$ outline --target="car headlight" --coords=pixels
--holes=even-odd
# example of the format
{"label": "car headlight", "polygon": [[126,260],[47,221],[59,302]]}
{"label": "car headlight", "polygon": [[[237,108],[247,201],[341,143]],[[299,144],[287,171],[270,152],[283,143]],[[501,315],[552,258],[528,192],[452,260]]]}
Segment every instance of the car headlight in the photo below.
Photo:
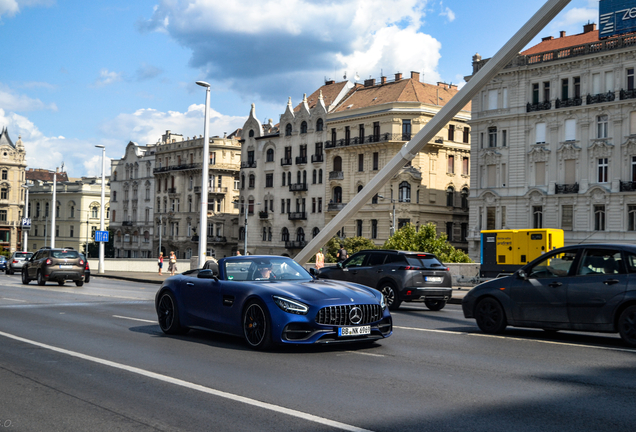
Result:
{"label": "car headlight", "polygon": [[383,312],[386,308],[386,304],[384,294],[381,294],[381,300],[380,304],[382,308]]}
{"label": "car headlight", "polygon": [[308,313],[309,307],[306,305],[300,302],[286,298],[278,296],[273,296],[273,300],[277,305],[280,308],[284,311],[290,313],[304,315]]}

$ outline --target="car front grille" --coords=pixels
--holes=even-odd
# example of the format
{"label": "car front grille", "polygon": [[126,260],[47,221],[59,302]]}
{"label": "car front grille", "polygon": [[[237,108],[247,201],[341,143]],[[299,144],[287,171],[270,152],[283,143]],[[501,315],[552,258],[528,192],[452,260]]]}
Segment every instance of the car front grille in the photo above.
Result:
{"label": "car front grille", "polygon": [[[364,304],[360,305],[346,305],[325,307],[320,310],[316,316],[315,320],[317,324],[330,325],[336,325],[340,326],[347,325],[362,325],[371,323],[380,320],[382,317],[382,310],[380,305],[375,305]],[[359,323],[351,323],[350,316],[351,311],[355,306],[361,310],[362,318]]]}

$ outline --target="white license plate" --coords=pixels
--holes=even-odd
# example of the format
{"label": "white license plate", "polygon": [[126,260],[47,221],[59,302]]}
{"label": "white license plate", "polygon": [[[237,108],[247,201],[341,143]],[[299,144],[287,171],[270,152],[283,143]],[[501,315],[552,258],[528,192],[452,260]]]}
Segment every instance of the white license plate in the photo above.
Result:
{"label": "white license plate", "polygon": [[443,277],[435,276],[426,276],[425,279],[426,283],[427,282],[441,283],[443,281]]}
{"label": "white license plate", "polygon": [[338,330],[338,335],[341,336],[349,336],[366,335],[371,333],[371,327],[369,326],[361,326],[357,327],[340,327]]}
{"label": "white license plate", "polygon": [[74,267],[71,265],[60,265],[59,268],[62,269],[71,269]]}

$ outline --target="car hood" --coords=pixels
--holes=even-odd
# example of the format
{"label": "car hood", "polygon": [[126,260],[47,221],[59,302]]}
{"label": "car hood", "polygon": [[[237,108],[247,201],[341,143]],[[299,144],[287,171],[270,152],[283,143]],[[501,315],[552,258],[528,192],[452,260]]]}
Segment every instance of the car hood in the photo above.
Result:
{"label": "car hood", "polygon": [[315,281],[301,282],[289,282],[285,281],[266,283],[267,288],[271,290],[273,294],[284,296],[310,303],[325,303],[330,304],[349,303],[368,303],[380,300],[380,294],[371,288],[357,284],[330,280],[326,281],[320,280]]}

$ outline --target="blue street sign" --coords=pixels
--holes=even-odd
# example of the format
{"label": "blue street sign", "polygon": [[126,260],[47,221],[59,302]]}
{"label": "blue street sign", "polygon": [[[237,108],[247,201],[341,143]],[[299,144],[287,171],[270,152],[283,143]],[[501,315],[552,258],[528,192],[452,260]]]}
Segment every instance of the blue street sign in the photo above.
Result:
{"label": "blue street sign", "polygon": [[29,218],[22,218],[22,229],[25,230],[30,230],[31,226],[31,219]]}
{"label": "blue street sign", "polygon": [[95,230],[95,241],[98,242],[108,242],[109,240],[109,232],[107,231],[101,231],[97,230],[96,232]]}

